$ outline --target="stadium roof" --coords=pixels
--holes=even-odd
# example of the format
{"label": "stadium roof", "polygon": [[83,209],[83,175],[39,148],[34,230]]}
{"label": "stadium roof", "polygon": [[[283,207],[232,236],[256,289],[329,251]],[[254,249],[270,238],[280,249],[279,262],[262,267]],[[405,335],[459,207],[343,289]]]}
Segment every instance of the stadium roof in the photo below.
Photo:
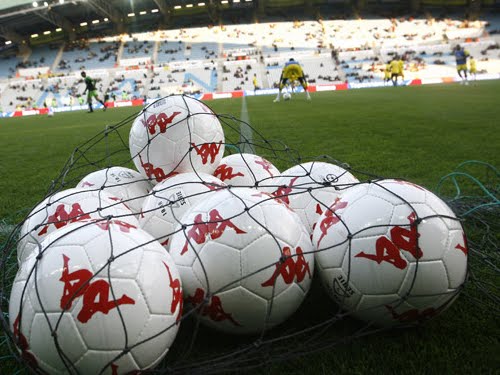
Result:
{"label": "stadium roof", "polygon": [[[160,26],[168,27],[171,20],[177,16],[184,16],[184,26],[188,26],[190,21],[195,22],[196,18],[204,17],[207,22],[213,21],[213,10],[217,8],[224,9],[235,8],[241,12],[243,8],[247,9],[254,6],[257,0],[35,0],[1,0],[0,5],[0,47],[5,41],[20,42],[27,39],[30,44],[42,43],[42,39],[46,42],[54,38],[56,32],[62,32],[61,36],[84,34],[86,36],[99,33],[108,35],[111,30],[122,32],[129,31],[134,32],[154,29]],[[43,35],[47,36],[34,41],[32,35],[38,35],[37,38]]]}
{"label": "stadium roof", "polygon": [[[148,31],[160,28],[178,28],[222,22],[241,23],[252,22],[256,16],[275,15],[290,18],[301,18],[309,13],[312,17],[323,12],[351,12],[353,1],[345,0],[0,0],[0,50],[27,43],[33,45],[74,38],[78,36],[89,37],[108,35],[115,33]],[[446,3],[442,0],[418,0],[414,1],[398,0],[370,0],[365,5],[376,5],[379,10],[407,12],[413,7],[408,4],[436,5]],[[467,7],[469,0],[454,0],[457,6]],[[483,0],[481,4],[490,3],[500,0]]]}
{"label": "stadium roof", "polygon": [[3,0],[0,4],[0,11],[6,9],[13,8],[17,6],[26,5],[32,3],[32,0]]}

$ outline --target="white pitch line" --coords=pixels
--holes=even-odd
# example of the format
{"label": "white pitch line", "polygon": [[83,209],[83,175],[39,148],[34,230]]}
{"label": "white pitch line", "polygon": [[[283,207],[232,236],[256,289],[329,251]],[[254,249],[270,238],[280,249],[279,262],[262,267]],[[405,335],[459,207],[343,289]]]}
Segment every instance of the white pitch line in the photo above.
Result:
{"label": "white pitch line", "polygon": [[250,125],[250,120],[247,108],[246,98],[244,95],[242,98],[242,105],[240,118],[242,122],[240,125],[240,147],[242,152],[245,153],[255,154],[255,149],[253,145],[253,133],[252,128],[248,125]]}

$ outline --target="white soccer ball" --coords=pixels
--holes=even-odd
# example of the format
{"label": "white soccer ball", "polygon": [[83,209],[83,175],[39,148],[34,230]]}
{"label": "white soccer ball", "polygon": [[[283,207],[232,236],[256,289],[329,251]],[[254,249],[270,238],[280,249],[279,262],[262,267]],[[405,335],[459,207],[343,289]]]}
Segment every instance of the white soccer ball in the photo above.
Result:
{"label": "white soccer ball", "polygon": [[116,218],[138,227],[138,222],[131,210],[122,203],[120,198],[115,197],[103,191],[96,191],[79,188],[73,188],[61,191],[47,198],[35,207],[28,216],[21,229],[19,242],[17,248],[18,263],[20,264],[34,252],[38,253],[41,241],[50,233],[65,226],[70,223],[79,221],[100,220],[109,216]]}
{"label": "white soccer ball", "polygon": [[125,167],[112,167],[100,170],[91,173],[86,176],[77,184],[76,188],[85,188],[91,190],[102,190],[112,195],[122,199],[123,203],[134,213],[139,213],[143,203],[152,187],[149,181],[144,178],[139,172]]}
{"label": "white soccer ball", "polygon": [[314,161],[297,165],[283,172],[280,178],[273,184],[280,187],[272,194],[286,203],[297,213],[308,230],[312,234],[316,221],[326,208],[330,206],[340,195],[360,181],[348,171],[341,167],[330,163]]}
{"label": "white soccer ball", "polygon": [[329,295],[343,308],[362,320],[384,326],[388,326],[400,323],[419,323],[436,315],[449,307],[460,291],[467,273],[467,243],[461,224],[448,206],[438,197],[422,187],[400,180],[384,180],[374,183],[367,183],[354,187],[321,216],[314,231],[313,244],[317,251],[315,259],[322,282]]}
{"label": "white soccer ball", "polygon": [[258,333],[283,322],[298,308],[310,288],[314,269],[314,258],[309,235],[297,216],[285,205],[276,201],[271,195],[246,188],[234,188],[217,192],[188,211],[182,219],[182,230],[173,236],[170,252],[179,270],[183,284],[185,300],[197,309],[202,323],[219,330],[230,333]]}
{"label": "white soccer ball", "polygon": [[130,152],[136,167],[139,172],[156,184],[175,174],[194,171],[212,174],[217,167],[224,153],[224,136],[222,127],[217,117],[205,104],[191,97],[182,95],[173,95],[158,100],[141,111],[135,120],[131,128],[129,139]]}
{"label": "white soccer ball", "polygon": [[260,190],[271,193],[275,188],[264,186],[280,175],[279,170],[271,163],[265,159],[256,155],[244,153],[239,153],[224,157],[215,171],[214,175],[227,184],[242,187],[255,187]]}
{"label": "white soccer ball", "polygon": [[139,218],[139,224],[142,229],[146,231],[159,240],[162,245],[168,250],[171,236],[182,217],[189,209],[202,200],[206,200],[212,192],[225,188],[225,184],[215,177],[204,173],[191,173],[182,173],[172,177],[156,185],[144,203]]}
{"label": "white soccer ball", "polygon": [[22,265],[13,283],[9,305],[10,327],[22,356],[32,367],[51,374],[126,374],[154,367],[165,356],[176,336],[182,312],[182,289],[178,272],[169,254],[147,233],[128,223],[114,219],[110,221],[98,222],[75,223],[47,236],[42,245],[43,256],[39,259],[34,254]]}
{"label": "white soccer ball", "polygon": [[283,98],[286,102],[287,101],[291,99],[291,94],[289,92],[285,92],[284,94],[283,92]]}

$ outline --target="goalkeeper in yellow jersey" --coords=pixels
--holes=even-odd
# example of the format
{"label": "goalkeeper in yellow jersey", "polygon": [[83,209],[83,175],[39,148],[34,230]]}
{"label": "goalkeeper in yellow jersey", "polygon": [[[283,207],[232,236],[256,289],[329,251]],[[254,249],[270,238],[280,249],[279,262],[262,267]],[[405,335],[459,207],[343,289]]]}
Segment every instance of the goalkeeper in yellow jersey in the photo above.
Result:
{"label": "goalkeeper in yellow jersey", "polygon": [[388,63],[385,65],[384,74],[384,85],[387,85],[388,83],[391,79],[391,68],[390,63]]}
{"label": "goalkeeper in yellow jersey", "polygon": [[474,56],[470,56],[469,59],[469,70],[470,76],[474,78],[475,81],[476,79],[476,75],[477,71],[476,64],[476,60],[472,57]]}
{"label": "goalkeeper in yellow jersey", "polygon": [[393,86],[397,86],[397,81],[399,74],[400,70],[400,66],[399,61],[397,57],[394,57],[394,58],[390,63],[391,78],[393,85]]}
{"label": "goalkeeper in yellow jersey", "polygon": [[398,76],[402,78],[402,82],[404,82],[404,62],[402,58],[399,58],[398,63],[399,69]]}
{"label": "goalkeeper in yellow jersey", "polygon": [[280,77],[279,87],[279,91],[277,96],[274,102],[279,102],[281,97],[281,93],[284,87],[290,82],[292,83],[296,80],[298,80],[303,88],[306,94],[307,100],[312,100],[308,91],[307,92],[308,85],[303,72],[302,68],[299,63],[292,58],[285,64]]}

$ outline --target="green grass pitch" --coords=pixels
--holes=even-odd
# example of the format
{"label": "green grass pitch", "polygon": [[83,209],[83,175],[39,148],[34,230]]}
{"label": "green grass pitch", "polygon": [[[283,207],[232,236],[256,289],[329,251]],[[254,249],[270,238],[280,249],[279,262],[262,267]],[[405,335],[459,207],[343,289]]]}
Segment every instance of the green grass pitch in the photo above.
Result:
{"label": "green grass pitch", "polygon": [[[294,95],[291,101],[274,103],[272,95],[245,98],[251,125],[269,139],[279,139],[300,152],[306,161],[311,156],[327,154],[360,170],[387,177],[405,178],[433,190],[441,177],[450,172],[461,162],[474,159],[500,167],[500,106],[500,81],[484,81],[465,86],[456,84],[372,89],[314,93],[309,103],[303,94]],[[497,373],[500,364],[498,358],[498,323],[493,317],[478,309],[468,300],[461,298],[441,316],[418,329],[378,334],[337,346],[330,350],[264,368],[257,373],[315,374],[410,373],[474,374]],[[52,118],[41,116],[0,120],[0,221],[18,217],[17,212],[25,212],[43,198],[52,180],[57,177],[74,148],[105,128],[137,112],[141,108],[122,108],[88,114],[84,112],[58,113]],[[207,101],[214,111],[240,117],[242,99]],[[0,373],[14,373],[18,366],[1,357],[9,355],[5,342],[0,339]],[[124,140],[128,141],[128,126],[120,130]],[[96,149],[102,152],[117,145],[112,143]],[[282,169],[290,165],[278,165]],[[307,313],[315,313],[310,307]]]}

